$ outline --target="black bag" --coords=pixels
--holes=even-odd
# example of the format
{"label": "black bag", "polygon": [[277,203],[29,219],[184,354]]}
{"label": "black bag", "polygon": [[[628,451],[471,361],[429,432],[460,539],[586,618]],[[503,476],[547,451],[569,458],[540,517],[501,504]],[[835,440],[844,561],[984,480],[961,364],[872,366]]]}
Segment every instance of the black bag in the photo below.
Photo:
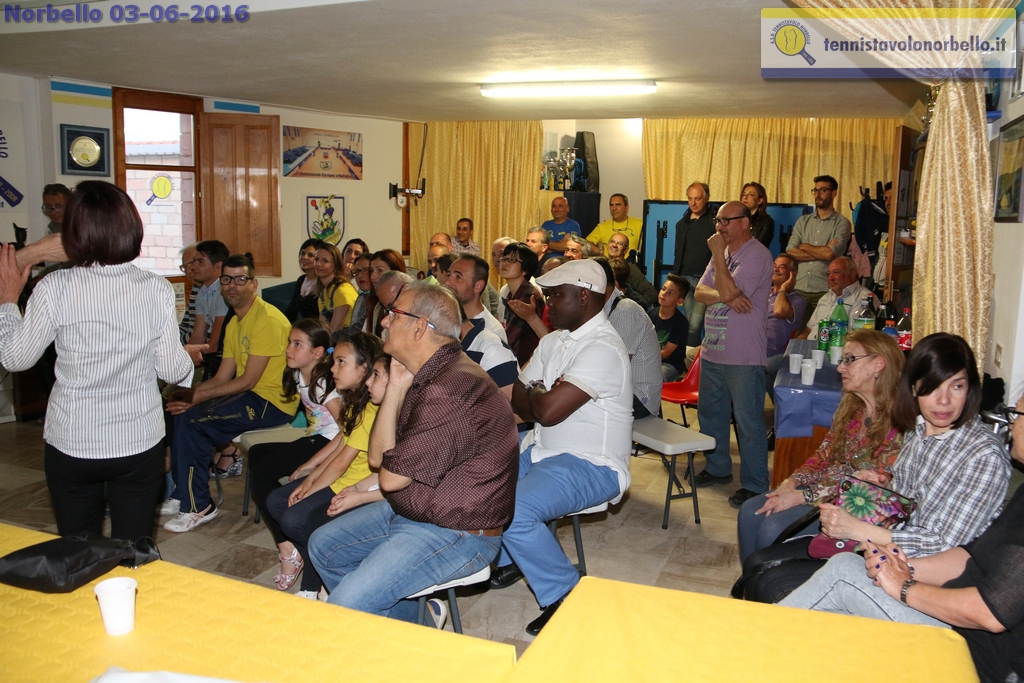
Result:
{"label": "black bag", "polygon": [[62,537],[20,549],[0,558],[0,582],[16,587],[47,593],[64,593],[71,592],[108,572],[118,564],[134,568],[161,558],[153,538],[143,537],[134,542],[124,540],[86,535]]}
{"label": "black bag", "polygon": [[599,170],[595,136],[591,131],[578,131],[574,143],[577,153],[577,159],[582,159],[583,163],[582,174],[577,175],[572,190],[580,192],[598,192],[600,187]]}
{"label": "black bag", "polygon": [[828,560],[814,560],[808,554],[808,548],[813,536],[809,536],[788,540],[793,535],[801,530],[818,518],[820,511],[816,506],[812,511],[795,521],[782,531],[771,545],[754,551],[743,563],[743,572],[732,588],[731,597],[738,599],[773,604],[781,600],[798,587],[825,564]]}

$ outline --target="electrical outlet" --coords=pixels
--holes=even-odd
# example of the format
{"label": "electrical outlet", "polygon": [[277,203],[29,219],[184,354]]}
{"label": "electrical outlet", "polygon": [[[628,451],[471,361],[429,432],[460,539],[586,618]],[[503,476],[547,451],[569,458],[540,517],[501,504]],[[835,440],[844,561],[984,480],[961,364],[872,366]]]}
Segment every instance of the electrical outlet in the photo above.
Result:
{"label": "electrical outlet", "polygon": [[407,197],[401,194],[396,197],[398,206],[401,208],[405,207],[407,203]]}
{"label": "electrical outlet", "polygon": [[994,363],[997,367],[1001,367],[1002,353],[1003,349],[1001,344],[997,343],[995,346]]}

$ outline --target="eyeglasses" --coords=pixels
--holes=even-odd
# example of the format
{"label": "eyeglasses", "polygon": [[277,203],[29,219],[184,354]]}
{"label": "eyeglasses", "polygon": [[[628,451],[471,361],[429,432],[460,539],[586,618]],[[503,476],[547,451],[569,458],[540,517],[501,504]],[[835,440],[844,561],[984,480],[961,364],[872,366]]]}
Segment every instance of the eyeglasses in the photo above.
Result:
{"label": "eyeglasses", "polygon": [[43,203],[41,207],[42,213],[47,213],[64,210],[65,206],[60,204],[56,205],[52,205]]}
{"label": "eyeglasses", "polygon": [[429,328],[436,331],[436,326],[426,318],[415,314],[398,309],[392,306],[387,309],[389,317],[394,318],[395,314],[409,317],[413,319],[424,320]]}
{"label": "eyeglasses", "polygon": [[825,194],[834,191],[830,188],[815,188],[811,190],[811,195]]}
{"label": "eyeglasses", "polygon": [[203,263],[205,259],[202,257],[197,257],[186,263],[178,267],[182,272],[186,272],[186,269],[190,266],[192,266]]}
{"label": "eyeglasses", "polygon": [[716,217],[712,219],[713,225],[718,226],[727,226],[730,221],[737,220],[746,216],[740,215],[741,216],[725,217]]}
{"label": "eyeglasses", "polygon": [[497,259],[499,263],[521,263],[521,260],[515,257],[509,256],[503,256]]}
{"label": "eyeglasses", "polygon": [[219,281],[222,286],[229,286],[233,281],[236,286],[245,286],[248,281],[255,280],[255,278],[241,275],[237,276],[225,276],[219,277]]}
{"label": "eyeglasses", "polygon": [[872,356],[876,355],[878,354],[866,354],[858,356],[855,356],[851,354],[843,355],[839,360],[839,365],[846,364],[847,366],[851,365],[858,360]]}
{"label": "eyeglasses", "polygon": [[367,267],[363,267],[365,268],[358,268],[353,270],[354,275],[368,274],[371,272],[371,268]]}

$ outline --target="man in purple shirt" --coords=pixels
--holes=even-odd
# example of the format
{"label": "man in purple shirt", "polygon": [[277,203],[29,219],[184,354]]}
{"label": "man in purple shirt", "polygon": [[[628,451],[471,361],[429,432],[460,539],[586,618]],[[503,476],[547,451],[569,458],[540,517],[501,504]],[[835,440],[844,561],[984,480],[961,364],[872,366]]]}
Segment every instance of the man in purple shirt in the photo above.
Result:
{"label": "man in purple shirt", "polygon": [[716,439],[716,448],[706,453],[706,468],[695,478],[698,487],[730,483],[733,479],[729,447],[730,414],[735,416],[741,459],[741,488],[728,500],[737,509],[747,499],[768,490],[767,437],[763,419],[768,306],[772,272],[771,252],[750,235],[750,211],[739,201],[723,204],[714,220],[716,231],[707,241],[713,257],[696,288],[695,299],[706,306],[699,392],[698,418],[701,432]]}
{"label": "man in purple shirt", "polygon": [[[386,331],[384,350],[392,356],[390,379],[370,437],[367,461],[379,472],[379,486],[384,499],[349,511],[315,531],[309,543],[310,558],[329,591],[329,603],[407,621],[416,620],[417,601],[404,599],[428,587],[473,574],[488,565],[499,552],[504,527],[512,520],[518,471],[518,442],[511,405],[483,369],[461,352],[459,304],[449,290],[425,282],[408,285],[390,308],[383,324]],[[447,612],[435,613],[435,623],[441,629]]]}

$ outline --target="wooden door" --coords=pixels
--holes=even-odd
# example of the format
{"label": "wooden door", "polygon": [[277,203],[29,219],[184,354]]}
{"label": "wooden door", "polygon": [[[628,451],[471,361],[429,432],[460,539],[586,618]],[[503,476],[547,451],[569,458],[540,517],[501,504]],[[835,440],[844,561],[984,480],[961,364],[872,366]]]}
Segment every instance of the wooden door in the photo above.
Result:
{"label": "wooden door", "polygon": [[202,148],[200,194],[202,201],[202,239],[218,239],[227,245],[231,253],[252,253],[258,275],[281,276],[279,204],[280,150],[280,124],[278,116],[237,114],[202,113],[199,126]]}

